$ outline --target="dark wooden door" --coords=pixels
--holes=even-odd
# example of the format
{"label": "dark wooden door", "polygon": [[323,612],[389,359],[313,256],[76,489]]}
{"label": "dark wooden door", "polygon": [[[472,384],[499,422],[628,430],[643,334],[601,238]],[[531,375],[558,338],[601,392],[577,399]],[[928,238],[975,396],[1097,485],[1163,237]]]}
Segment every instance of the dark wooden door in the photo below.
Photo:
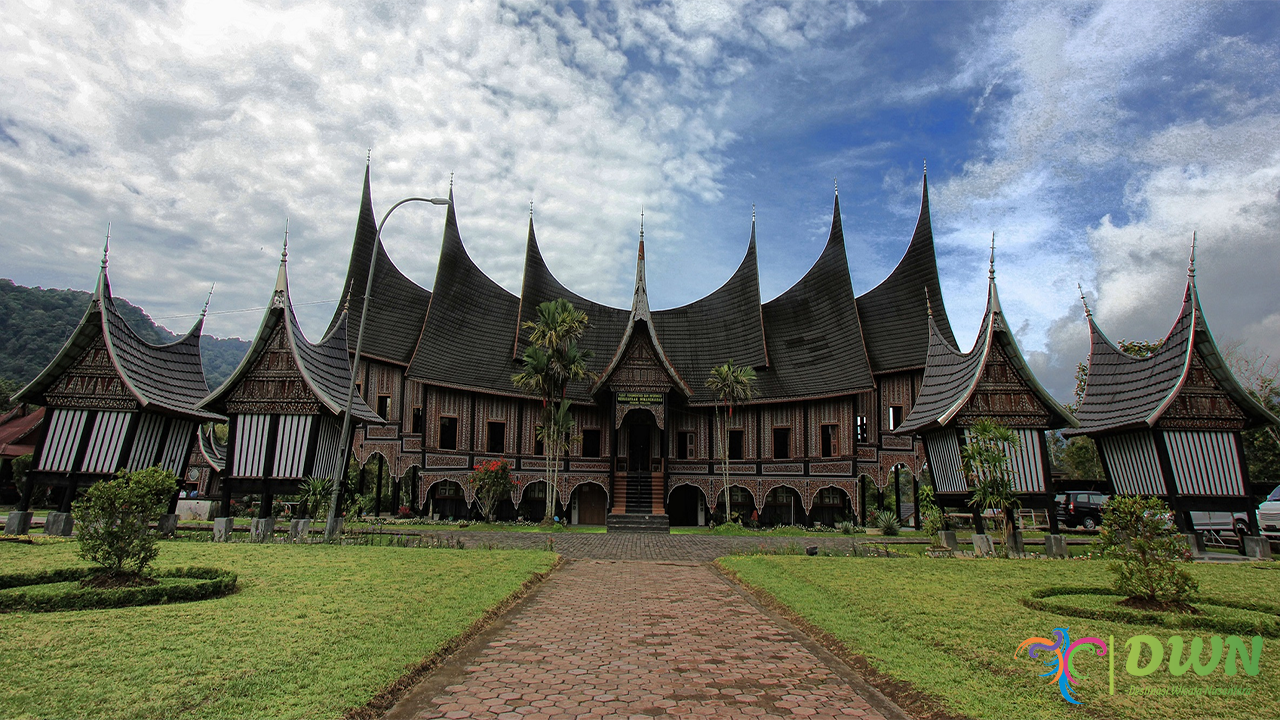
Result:
{"label": "dark wooden door", "polygon": [[577,488],[578,500],[578,523],[582,525],[605,525],[608,508],[607,495],[604,489],[592,483],[585,483]]}

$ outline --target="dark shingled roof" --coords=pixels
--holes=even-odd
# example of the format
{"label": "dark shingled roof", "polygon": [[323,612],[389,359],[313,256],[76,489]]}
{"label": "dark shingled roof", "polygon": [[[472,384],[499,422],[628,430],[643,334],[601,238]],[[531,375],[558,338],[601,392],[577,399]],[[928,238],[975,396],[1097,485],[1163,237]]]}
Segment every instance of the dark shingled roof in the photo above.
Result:
{"label": "dark shingled roof", "polygon": [[[536,321],[538,305],[561,298],[568,300],[576,309],[584,311],[588,315],[589,327],[579,344],[581,348],[592,351],[593,356],[587,363],[589,371],[600,373],[610,361],[627,326],[629,313],[625,310],[600,304],[584,298],[570,291],[553,276],[546,265],[537,243],[532,216],[529,223],[521,297],[516,325],[513,357],[518,360],[528,345],[531,330],[521,327],[524,321]],[[569,389],[570,396],[577,401],[590,401],[587,384],[575,382]],[[511,384],[509,375],[506,384]]]}
{"label": "dark shingled roof", "polygon": [[1216,346],[1202,313],[1193,275],[1188,281],[1180,314],[1160,348],[1149,356],[1139,358],[1126,353],[1110,341],[1098,327],[1090,312],[1088,318],[1091,335],[1091,347],[1085,395],[1076,414],[1080,422],[1079,429],[1069,434],[1097,433],[1153,427],[1181,389],[1190,370],[1192,353],[1198,351],[1206,366],[1223,389],[1243,410],[1251,427],[1266,424],[1280,424],[1279,420],[1251,397],[1237,382]]}
{"label": "dark shingled roof", "polygon": [[431,301],[416,349],[406,375],[411,379],[442,386],[520,395],[510,379],[516,368],[512,355],[513,336],[520,311],[520,299],[487,277],[469,257],[460,239],[453,202],[448,207],[443,240]]}
{"label": "dark shingled roof", "polygon": [[931,316],[927,318],[930,332],[930,341],[925,372],[920,391],[909,416],[894,432],[898,434],[918,433],[947,425],[966,404],[977,387],[993,345],[999,344],[1019,375],[1049,412],[1051,428],[1074,426],[1075,421],[1039,383],[1027,365],[1003,314],[994,277],[990,278],[987,308],[979,333],[970,352],[962,353],[945,337]]}
{"label": "dark shingled roof", "polygon": [[[293,309],[289,292],[286,261],[282,258],[272,298],[256,336],[248,352],[231,376],[216,390],[199,403],[201,407],[223,410],[228,397],[251,370],[280,322],[285,323],[294,359],[309,389],[319,402],[331,412],[340,416],[345,411],[351,378],[351,362],[347,343],[346,314],[342,313],[327,334],[317,343],[309,343],[299,326]],[[385,422],[356,394],[353,399],[352,415],[364,421],[378,423]]]}
{"label": "dark shingled roof", "polygon": [[204,320],[203,313],[188,333],[177,341],[164,345],[152,345],[138,336],[116,310],[104,259],[97,286],[82,320],[56,357],[36,379],[14,397],[14,401],[44,404],[44,395],[75,362],[89,344],[102,334],[114,367],[141,408],[202,420],[216,420],[222,417],[196,408],[197,404],[208,392],[200,354],[200,338]]}
{"label": "dark shingled roof", "polygon": [[921,206],[916,228],[906,253],[892,273],[876,287],[857,298],[858,312],[863,321],[862,330],[872,369],[877,373],[924,368],[930,345],[928,304],[932,304],[934,321],[943,337],[954,347],[955,342],[942,300],[929,213],[927,176],[923,180]]}
{"label": "dark shingled roof", "polygon": [[738,365],[762,368],[769,364],[766,348],[760,296],[754,220],[750,240],[745,256],[734,274],[719,288],[705,297],[684,306],[652,313],[654,325],[667,357],[693,391],[692,403],[715,403],[715,395],[703,384],[713,368],[732,360]]}
{"label": "dark shingled roof", "polygon": [[874,386],[863,338],[860,311],[853,295],[837,196],[835,201],[829,239],[821,255],[805,276],[783,294],[762,306],[764,334],[768,344],[769,370],[758,373],[757,399],[764,400],[809,397],[828,397],[866,391]]}
{"label": "dark shingled roof", "polygon": [[363,193],[347,275],[337,309],[326,335],[334,329],[345,307],[350,309],[348,335],[349,351],[354,353],[360,325],[361,305],[367,282],[369,263],[375,244],[378,252],[373,288],[368,309],[368,331],[365,335],[362,351],[365,356],[407,366],[411,360],[431,298],[431,292],[419,286],[402,274],[387,254],[383,245],[377,242],[377,223],[372,206],[369,167],[366,166]]}
{"label": "dark shingled roof", "polygon": [[201,426],[198,431],[199,448],[202,455],[212,468],[218,472],[222,472],[225,467],[227,446],[218,442],[214,436],[212,426]]}

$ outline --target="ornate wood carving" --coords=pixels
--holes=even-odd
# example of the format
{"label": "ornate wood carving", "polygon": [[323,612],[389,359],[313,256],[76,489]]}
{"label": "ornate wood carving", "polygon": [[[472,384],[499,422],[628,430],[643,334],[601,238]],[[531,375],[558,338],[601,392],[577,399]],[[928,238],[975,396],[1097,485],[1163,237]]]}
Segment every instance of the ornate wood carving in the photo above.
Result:
{"label": "ornate wood carving", "polygon": [[1158,421],[1157,427],[1169,429],[1194,429],[1235,431],[1242,430],[1247,423],[1247,418],[1241,409],[1221,387],[1205,365],[1199,353],[1195,352],[1192,357],[1188,375],[1177,395]]}
{"label": "ornate wood carving", "polygon": [[267,340],[265,348],[241,382],[227,398],[227,414],[319,414],[321,406],[304,380],[293,355],[286,336],[285,323],[281,322],[276,327]]}
{"label": "ornate wood carving", "polygon": [[989,417],[1008,427],[1038,429],[1047,429],[1050,417],[1048,410],[1013,366],[1002,345],[993,343],[974,393],[956,417],[956,423],[961,426],[970,426],[980,418]]}
{"label": "ornate wood carving", "polygon": [[[675,384],[658,360],[656,352],[647,335],[634,334],[621,360],[608,381],[608,388],[615,393],[631,393],[666,394]],[[624,416],[632,409],[646,409],[652,413],[659,429],[665,428],[665,403],[632,404],[617,402],[615,406],[615,428],[621,427]]]}
{"label": "ornate wood carving", "polygon": [[128,389],[111,360],[103,336],[99,333],[73,364],[56,382],[46,395],[49,406],[80,409],[117,410],[137,410],[138,403]]}
{"label": "ornate wood carving", "polygon": [[814,475],[852,475],[853,471],[853,465],[852,461],[838,462],[810,463],[810,473]]}

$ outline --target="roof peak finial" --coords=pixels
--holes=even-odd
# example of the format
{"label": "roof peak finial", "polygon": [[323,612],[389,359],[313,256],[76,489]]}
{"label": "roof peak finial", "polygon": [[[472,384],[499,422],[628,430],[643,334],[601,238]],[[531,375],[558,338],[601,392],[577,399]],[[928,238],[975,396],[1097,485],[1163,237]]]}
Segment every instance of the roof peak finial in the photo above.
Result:
{"label": "roof peak finial", "polygon": [[990,249],[989,272],[989,279],[993,281],[995,280],[995,271],[994,267],[995,257],[995,231],[993,231],[992,236]]}
{"label": "roof peak finial", "polygon": [[1188,275],[1189,279],[1194,280],[1195,276],[1195,258],[1197,239],[1197,235],[1196,231],[1193,231],[1193,240],[1191,245],[1191,249],[1188,268]]}
{"label": "roof peak finial", "polygon": [[454,172],[452,171],[451,170],[450,175],[449,187],[451,194],[453,189],[454,183]]}
{"label": "roof peak finial", "polygon": [[922,174],[927,175],[927,159],[922,159]]}
{"label": "roof peak finial", "polygon": [[531,221],[533,219],[534,207],[534,203],[533,199],[530,199],[529,204],[529,216]]}
{"label": "roof peak finial", "polygon": [[352,294],[354,290],[354,278],[350,281],[348,291],[344,298],[343,307],[342,311],[345,313],[349,312],[349,306]]}
{"label": "roof peak finial", "polygon": [[1091,318],[1092,316],[1091,310],[1089,307],[1086,296],[1084,292],[1080,283],[1077,283],[1078,290],[1083,304],[1086,317]]}
{"label": "roof peak finial", "polygon": [[933,315],[931,300],[928,287],[927,286],[924,288],[925,292],[926,305],[927,313],[928,317],[932,319]]}
{"label": "roof peak finial", "polygon": [[206,298],[206,301],[202,310],[201,315],[202,318],[207,315],[208,310],[211,300],[212,295],[216,286],[216,282],[213,282],[211,286]]}
{"label": "roof peak finial", "polygon": [[644,210],[642,207],[640,215],[640,240],[643,244],[644,236]]}
{"label": "roof peak finial", "polygon": [[289,221],[287,216],[285,225],[283,246],[281,258],[281,263],[287,263],[288,251]]}
{"label": "roof peak finial", "polygon": [[838,178],[833,178],[833,182],[834,192],[837,198],[838,196]]}
{"label": "roof peak finial", "polygon": [[752,220],[753,224],[755,223],[756,219],[756,206],[754,202],[752,205]]}
{"label": "roof peak finial", "polygon": [[367,151],[366,164],[367,166],[372,163],[371,162],[371,148],[368,148]]}
{"label": "roof peak finial", "polygon": [[101,264],[101,269],[106,270],[108,266],[109,244],[110,239],[111,223],[108,222]]}

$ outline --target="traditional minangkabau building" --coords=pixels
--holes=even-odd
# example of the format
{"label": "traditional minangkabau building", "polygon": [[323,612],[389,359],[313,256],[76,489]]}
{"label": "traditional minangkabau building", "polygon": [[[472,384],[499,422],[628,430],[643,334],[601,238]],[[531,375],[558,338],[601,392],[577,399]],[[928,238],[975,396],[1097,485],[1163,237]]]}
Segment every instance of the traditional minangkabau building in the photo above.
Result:
{"label": "traditional minangkabau building", "polygon": [[107,270],[107,252],[105,248],[98,280],[84,317],[52,362],[38,376],[15,396],[15,401],[46,406],[46,416],[17,514],[5,528],[10,535],[26,530],[21,515],[29,523],[29,503],[35,483],[65,488],[59,513],[46,521],[47,534],[70,534],[70,504],[78,487],[109,476],[120,470],[138,470],[157,466],[183,477],[200,422],[222,420],[221,416],[196,406],[208,393],[200,355],[200,337],[204,321],[204,312],[186,335],[168,345],[153,345],[138,337],[115,308]]}
{"label": "traditional minangkabau building", "polygon": [[[588,365],[596,381],[570,386],[576,436],[560,468],[557,493],[571,522],[603,524],[608,516],[651,515],[679,524],[704,523],[724,503],[725,491],[715,438],[715,398],[704,384],[712,368],[730,361],[756,369],[755,398],[735,411],[727,434],[732,511],[769,523],[857,520],[865,487],[886,488],[900,467],[917,476],[925,461],[922,444],[890,432],[909,415],[924,375],[929,346],[931,296],[935,331],[954,344],[941,297],[925,185],[916,230],[904,257],[885,282],[858,298],[853,291],[837,196],[827,246],[805,276],[774,300],[761,302],[754,221],[743,261],[727,281],[710,295],[682,307],[653,311],[648,302],[642,233],[631,309],[612,308],[583,298],[564,287],[546,267],[530,217],[521,294],[512,294],[486,276],[469,257],[461,241],[455,206],[449,204],[434,289],[423,290],[401,274],[378,243],[368,170],[342,305],[359,303],[371,257],[379,253],[362,356],[356,373],[361,394],[381,418],[357,430],[353,450],[361,464],[378,455],[396,478],[413,479],[412,504],[444,515],[472,499],[464,480],[476,462],[501,458],[511,461],[518,488],[504,514],[532,519],[542,516],[546,459],[535,436],[542,403],[511,383],[529,338],[521,323],[534,317],[539,303],[564,297],[589,316],[590,327],[580,344],[594,354]],[[356,329],[346,335],[354,354]]]}
{"label": "traditional minangkabau building", "polygon": [[[207,458],[219,471],[220,517],[229,517],[233,493],[261,494],[259,518],[269,518],[276,494],[294,494],[305,477],[337,478],[344,469],[349,440],[340,437],[351,375],[347,344],[345,307],[340,309],[334,325],[317,344],[308,341],[297,323],[289,292],[286,241],[272,295],[258,331],[245,357],[227,380],[198,404],[201,409],[227,416],[228,436],[225,450],[212,443]],[[351,407],[353,417],[365,422],[382,420],[357,396]]]}
{"label": "traditional minangkabau building", "polygon": [[1174,326],[1156,350],[1146,357],[1133,356],[1109,341],[1085,305],[1092,340],[1085,393],[1076,415],[1080,427],[1066,431],[1067,435],[1086,434],[1095,441],[1108,480],[1118,494],[1161,496],[1170,505],[1181,528],[1191,530],[1190,510],[1247,512],[1251,535],[1258,536],[1257,501],[1253,496],[1241,435],[1244,430],[1280,422],[1239,385],[1215,343],[1202,311],[1196,287],[1194,241],[1183,304]]}
{"label": "traditional minangkabau building", "polygon": [[[985,417],[1016,432],[1019,441],[1016,447],[1005,447],[1014,488],[1023,507],[1047,509],[1051,533],[1058,532],[1046,431],[1074,427],[1077,421],[1041,386],[1027,365],[1001,307],[995,277],[993,240],[987,306],[974,346],[968,353],[960,352],[931,319],[927,366],[913,411],[894,432],[922,437],[939,507],[966,507],[972,496],[972,484],[963,467],[961,449],[969,440],[969,428]],[[980,527],[981,521],[975,509],[975,524]]]}

